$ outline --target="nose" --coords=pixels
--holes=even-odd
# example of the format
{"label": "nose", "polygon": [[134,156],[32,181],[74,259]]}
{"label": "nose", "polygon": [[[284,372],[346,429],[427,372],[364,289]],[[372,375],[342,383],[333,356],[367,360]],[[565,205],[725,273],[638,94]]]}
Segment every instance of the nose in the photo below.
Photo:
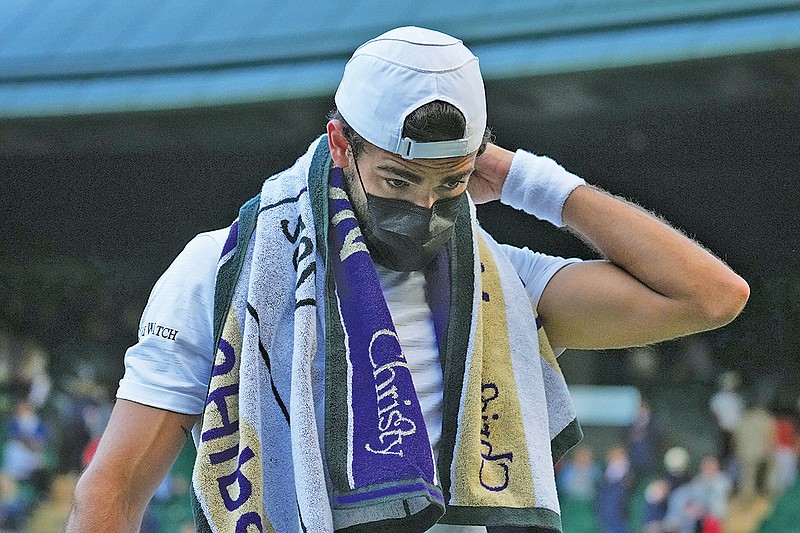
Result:
{"label": "nose", "polygon": [[416,205],[424,208],[431,209],[433,205],[439,198],[432,192],[426,192],[413,196],[415,197],[409,200]]}

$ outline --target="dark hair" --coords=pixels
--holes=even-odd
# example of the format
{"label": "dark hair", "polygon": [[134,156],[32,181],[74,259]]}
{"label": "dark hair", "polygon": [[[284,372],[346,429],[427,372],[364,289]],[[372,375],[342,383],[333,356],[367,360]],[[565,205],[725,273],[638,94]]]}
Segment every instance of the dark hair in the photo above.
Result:
{"label": "dark hair", "polygon": [[[460,110],[450,103],[439,100],[435,100],[424,105],[411,112],[405,119],[402,135],[418,142],[431,142],[461,139],[465,135],[466,119]],[[369,143],[350,126],[338,110],[334,108],[328,115],[329,120],[339,120],[343,126],[343,132],[353,152],[354,157],[362,153]],[[487,127],[484,133],[483,140],[478,150],[478,156],[484,151],[486,144],[492,140],[491,130]]]}

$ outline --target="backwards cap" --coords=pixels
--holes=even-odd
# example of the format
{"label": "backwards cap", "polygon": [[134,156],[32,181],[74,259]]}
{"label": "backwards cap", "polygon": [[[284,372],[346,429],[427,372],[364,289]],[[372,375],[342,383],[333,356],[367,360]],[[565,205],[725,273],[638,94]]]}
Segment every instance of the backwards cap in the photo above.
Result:
{"label": "backwards cap", "polygon": [[[401,27],[389,31],[367,42],[358,48],[348,62],[335,96],[335,103],[342,116],[357,133],[373,145],[408,159],[421,158],[440,158],[464,156],[477,150],[482,143],[486,124],[486,107],[484,87],[477,59],[460,40],[436,31],[415,27]],[[465,136],[457,141],[418,142],[402,137],[403,124],[407,116],[416,109],[437,99],[452,104],[464,115],[466,122]]]}

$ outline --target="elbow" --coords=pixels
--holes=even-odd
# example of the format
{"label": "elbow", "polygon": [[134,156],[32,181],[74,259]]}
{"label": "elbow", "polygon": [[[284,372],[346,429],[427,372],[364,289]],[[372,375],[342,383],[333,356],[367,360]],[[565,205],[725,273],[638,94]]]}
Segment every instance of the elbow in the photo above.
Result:
{"label": "elbow", "polygon": [[750,288],[747,282],[739,276],[731,272],[727,279],[721,280],[718,286],[713,290],[707,291],[702,307],[701,318],[707,330],[718,328],[730,323],[742,312],[750,296]]}
{"label": "elbow", "polygon": [[86,525],[91,522],[92,509],[95,509],[101,503],[98,494],[93,485],[88,479],[85,472],[79,479],[73,493],[72,507],[66,529],[66,533],[72,533],[87,529]]}
{"label": "elbow", "polygon": [[79,478],[73,494],[72,508],[65,533],[89,531],[137,531],[144,512],[144,505],[131,505],[129,499],[118,481],[100,472],[90,466]]}
{"label": "elbow", "polygon": [[112,500],[116,503],[117,498],[113,496],[114,490],[114,486],[104,482],[89,469],[85,471],[79,478],[74,490],[73,497],[73,505],[72,514],[78,516],[82,516],[90,514],[100,507],[100,505]]}

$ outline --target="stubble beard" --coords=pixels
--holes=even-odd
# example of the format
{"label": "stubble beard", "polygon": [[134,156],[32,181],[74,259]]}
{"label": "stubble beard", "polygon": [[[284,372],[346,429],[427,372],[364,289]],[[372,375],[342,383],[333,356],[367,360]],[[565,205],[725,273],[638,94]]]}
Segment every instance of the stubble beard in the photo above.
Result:
{"label": "stubble beard", "polygon": [[347,168],[343,169],[345,188],[355,215],[361,228],[365,228],[368,215],[367,201],[361,181],[355,170],[355,165],[351,157],[350,163]]}

